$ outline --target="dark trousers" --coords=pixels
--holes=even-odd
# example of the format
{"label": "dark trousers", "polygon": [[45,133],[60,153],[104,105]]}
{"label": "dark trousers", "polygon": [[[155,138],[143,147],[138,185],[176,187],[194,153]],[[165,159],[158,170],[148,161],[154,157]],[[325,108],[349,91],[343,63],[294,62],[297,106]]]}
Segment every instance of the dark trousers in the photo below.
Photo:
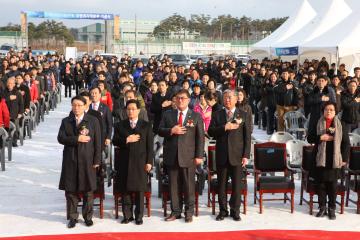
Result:
{"label": "dark trousers", "polygon": [[195,167],[183,168],[176,164],[174,167],[167,168],[169,176],[170,187],[171,209],[173,215],[180,216],[182,211],[182,194],[184,194],[185,215],[189,216],[193,216],[194,212],[195,198]]}
{"label": "dark trousers", "polygon": [[[144,192],[125,192],[126,193],[122,193],[122,207],[124,218],[130,219],[128,218],[133,217],[133,206],[135,203],[135,210],[134,215],[135,213],[135,219],[141,219],[143,218],[144,206]],[[135,197],[133,203],[132,194],[134,193]]]}
{"label": "dark trousers", "polygon": [[79,93],[79,90],[83,88],[84,88],[84,83],[82,82],[76,82],[76,88],[75,86],[76,95],[80,94]]}
{"label": "dark trousers", "polygon": [[267,120],[267,134],[269,134],[269,135],[273,133],[274,132],[276,128],[275,127],[275,114],[276,108],[274,107],[268,107],[267,112],[266,110]]}
{"label": "dark trousers", "polygon": [[[82,215],[85,221],[86,220],[91,220],[93,215],[93,209],[94,197],[93,192],[85,192],[84,191],[83,196]],[[66,197],[67,205],[69,216],[70,219],[78,219],[79,214],[78,213],[77,208],[79,200],[78,195],[78,193],[68,192],[65,193]]]}
{"label": "dark trousers", "polygon": [[227,204],[227,184],[229,177],[231,178],[232,192],[231,197],[229,202],[230,208],[236,215],[240,214],[241,199],[241,195],[240,191],[241,187],[242,171],[242,165],[236,166],[232,166],[228,163],[226,166],[217,168],[218,186],[218,199],[220,210],[220,214],[224,214],[228,213]]}
{"label": "dark trousers", "polygon": [[69,96],[71,99],[72,91],[72,86],[69,82],[68,84],[65,84],[65,97]]}
{"label": "dark trousers", "polygon": [[337,194],[336,193],[337,185],[337,181],[335,180],[336,181],[332,181],[322,182],[318,183],[317,188],[318,186],[318,192],[319,204],[320,208],[326,208],[326,202],[328,196],[328,207],[335,210],[336,208],[336,198]]}

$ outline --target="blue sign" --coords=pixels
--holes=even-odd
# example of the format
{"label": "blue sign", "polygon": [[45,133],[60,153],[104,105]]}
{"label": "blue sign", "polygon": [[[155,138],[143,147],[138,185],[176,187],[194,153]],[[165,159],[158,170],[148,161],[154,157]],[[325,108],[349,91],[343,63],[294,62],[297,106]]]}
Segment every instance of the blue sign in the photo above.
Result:
{"label": "blue sign", "polygon": [[289,56],[298,55],[298,47],[289,47],[287,48],[275,48],[276,54],[278,56]]}
{"label": "blue sign", "polygon": [[111,20],[115,19],[113,14],[95,13],[64,13],[54,12],[34,11],[25,11],[25,12],[29,18],[43,18],[64,19],[80,19],[101,20]]}

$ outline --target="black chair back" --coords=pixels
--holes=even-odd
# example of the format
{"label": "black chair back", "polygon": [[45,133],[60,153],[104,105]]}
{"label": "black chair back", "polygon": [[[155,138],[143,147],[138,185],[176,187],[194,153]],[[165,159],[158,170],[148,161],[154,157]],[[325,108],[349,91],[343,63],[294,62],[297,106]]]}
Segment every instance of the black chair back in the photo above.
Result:
{"label": "black chair back", "polygon": [[254,159],[255,169],[264,172],[278,172],[286,170],[287,166],[286,165],[286,144],[280,143],[266,142],[268,143],[255,144],[254,147]]}
{"label": "black chair back", "polygon": [[216,169],[216,146],[212,144],[208,146],[208,163],[209,171],[214,171],[215,173]]}
{"label": "black chair back", "polygon": [[351,147],[350,154],[349,165],[349,169],[354,170],[360,170],[360,147]]}

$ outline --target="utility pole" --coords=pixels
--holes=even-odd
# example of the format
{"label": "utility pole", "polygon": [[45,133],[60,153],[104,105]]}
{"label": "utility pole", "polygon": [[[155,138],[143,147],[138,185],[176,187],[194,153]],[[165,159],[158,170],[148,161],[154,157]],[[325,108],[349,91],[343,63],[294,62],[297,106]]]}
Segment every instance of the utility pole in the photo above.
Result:
{"label": "utility pole", "polygon": [[221,21],[220,26],[220,40],[222,40],[222,30],[223,32],[222,28],[223,30],[223,25]]}
{"label": "utility pole", "polygon": [[137,32],[137,16],[135,13],[135,54],[138,54],[138,44],[137,39],[138,41],[137,37],[138,39]]}

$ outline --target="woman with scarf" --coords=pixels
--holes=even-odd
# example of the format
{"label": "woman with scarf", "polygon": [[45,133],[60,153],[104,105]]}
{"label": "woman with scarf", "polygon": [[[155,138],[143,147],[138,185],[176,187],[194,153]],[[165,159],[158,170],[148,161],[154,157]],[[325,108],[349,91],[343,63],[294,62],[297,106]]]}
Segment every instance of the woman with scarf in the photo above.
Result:
{"label": "woman with scarf", "polygon": [[[316,216],[317,217],[323,217],[327,215],[331,221],[336,219],[335,213],[337,191],[337,182],[341,174],[341,168],[346,164],[343,160],[341,149],[341,145],[344,144],[344,134],[346,134],[343,130],[341,122],[336,115],[336,104],[332,102],[326,102],[323,106],[323,113],[318,122],[315,130],[310,132],[316,133],[308,136],[309,143],[315,143],[316,157],[315,179],[317,188],[320,209]],[[326,201],[328,197],[328,209],[326,209]]]}

